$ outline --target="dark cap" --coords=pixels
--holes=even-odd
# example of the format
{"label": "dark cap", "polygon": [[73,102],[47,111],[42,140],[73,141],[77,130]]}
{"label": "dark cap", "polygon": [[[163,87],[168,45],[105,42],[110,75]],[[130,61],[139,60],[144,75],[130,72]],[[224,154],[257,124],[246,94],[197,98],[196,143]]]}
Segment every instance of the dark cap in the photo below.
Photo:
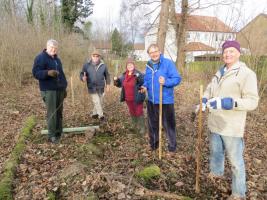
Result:
{"label": "dark cap", "polygon": [[222,46],[223,53],[225,49],[232,47],[236,49],[240,52],[240,45],[237,41],[233,40],[232,41],[228,40],[229,41],[225,41]]}

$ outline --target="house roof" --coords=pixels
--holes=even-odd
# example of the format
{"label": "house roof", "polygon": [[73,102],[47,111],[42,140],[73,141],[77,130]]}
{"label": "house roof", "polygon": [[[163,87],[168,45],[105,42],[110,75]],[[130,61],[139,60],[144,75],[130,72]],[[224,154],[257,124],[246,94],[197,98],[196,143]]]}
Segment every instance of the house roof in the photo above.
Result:
{"label": "house roof", "polygon": [[105,40],[101,41],[103,40],[99,40],[97,41],[93,41],[93,44],[96,49],[100,49],[104,50],[107,49],[111,49],[111,43],[108,41],[103,41]]}
{"label": "house roof", "polygon": [[239,32],[243,32],[241,31],[243,30],[247,27],[251,25],[253,22],[254,24],[254,20],[255,22],[259,17],[263,17],[267,19],[267,14],[262,13],[258,15],[254,18],[239,31]]}
{"label": "house roof", "polygon": [[143,43],[135,43],[134,46],[134,50],[145,50],[145,44]]}
{"label": "house roof", "polygon": [[[93,41],[93,44],[96,49],[105,50],[110,50],[112,47],[112,45],[110,41]],[[143,43],[135,43],[134,46],[134,50],[144,50],[145,48],[145,44]]]}
{"label": "house roof", "polygon": [[[188,31],[192,31],[211,32],[234,32],[232,29],[216,17],[207,16],[193,15],[189,15],[187,29]],[[179,12],[178,14],[176,14],[177,21],[178,23],[181,19],[181,15]]]}
{"label": "house roof", "polygon": [[185,51],[188,51],[186,52],[191,51],[215,51],[215,48],[212,47],[207,45],[200,42],[192,42],[188,43],[185,47]]}

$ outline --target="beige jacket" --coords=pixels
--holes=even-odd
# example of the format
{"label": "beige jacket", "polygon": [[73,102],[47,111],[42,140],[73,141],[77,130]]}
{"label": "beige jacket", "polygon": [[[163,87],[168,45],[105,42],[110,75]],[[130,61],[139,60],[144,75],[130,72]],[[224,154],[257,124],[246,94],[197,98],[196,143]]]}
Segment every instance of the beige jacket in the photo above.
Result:
{"label": "beige jacket", "polygon": [[247,112],[256,109],[259,99],[257,85],[257,81],[256,74],[250,69],[242,62],[238,62],[229,70],[225,72],[223,76],[221,75],[221,71],[223,71],[223,67],[218,71],[212,79],[204,93],[203,97],[205,97],[208,99],[215,97],[232,97],[236,103],[235,107],[231,110],[216,110],[210,109],[208,119],[208,127],[210,131],[221,135],[235,137],[243,137]]}

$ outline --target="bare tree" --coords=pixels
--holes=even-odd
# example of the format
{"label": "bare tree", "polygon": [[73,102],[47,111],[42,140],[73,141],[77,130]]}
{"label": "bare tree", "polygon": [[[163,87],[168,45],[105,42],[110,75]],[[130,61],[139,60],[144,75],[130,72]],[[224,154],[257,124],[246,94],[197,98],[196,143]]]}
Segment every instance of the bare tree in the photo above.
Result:
{"label": "bare tree", "polygon": [[27,0],[26,3],[26,12],[27,20],[29,24],[33,24],[33,10],[34,0]]}
{"label": "bare tree", "polygon": [[187,25],[188,13],[188,0],[182,0],[182,10],[180,19],[177,24],[176,32],[177,50],[176,66],[179,68],[183,68],[185,61],[185,50]]}
{"label": "bare tree", "polygon": [[169,18],[171,23],[176,33],[176,37],[175,35],[177,49],[176,66],[180,68],[184,67],[186,52],[185,53],[186,38],[188,23],[188,19],[192,12],[194,12],[198,10],[205,9],[216,6],[220,5],[221,6],[229,6],[238,3],[242,4],[243,0],[237,2],[236,0],[230,0],[214,1],[192,0],[190,2],[190,6],[188,0],[181,0],[181,12],[177,21],[177,14],[175,10],[175,0],[171,0],[170,5],[170,11]]}
{"label": "bare tree", "polygon": [[136,6],[136,5],[133,1],[129,0],[123,0],[121,4],[120,15],[120,31],[123,35],[124,40],[128,41],[126,42],[131,42],[134,46],[137,37],[139,36],[137,35],[143,34],[143,31],[146,21],[145,17],[144,19],[145,10],[144,5],[142,5]]}
{"label": "bare tree", "polygon": [[162,0],[161,3],[161,8],[159,22],[158,32],[157,39],[157,44],[158,44],[161,51],[164,52],[165,43],[167,30],[168,30],[169,10],[170,0]]}

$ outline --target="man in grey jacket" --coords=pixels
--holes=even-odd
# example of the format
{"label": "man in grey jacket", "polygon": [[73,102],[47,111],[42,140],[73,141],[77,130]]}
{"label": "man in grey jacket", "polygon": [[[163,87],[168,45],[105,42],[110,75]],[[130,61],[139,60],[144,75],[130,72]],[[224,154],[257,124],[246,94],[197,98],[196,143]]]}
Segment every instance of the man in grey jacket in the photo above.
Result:
{"label": "man in grey jacket", "polygon": [[91,59],[83,65],[83,66],[82,70],[80,74],[80,78],[82,81],[87,83],[88,91],[91,96],[94,105],[91,117],[94,118],[100,118],[98,119],[103,120],[105,119],[103,113],[103,96],[105,88],[109,91],[110,79],[110,77],[107,66],[102,62],[100,58],[101,56],[100,52],[96,50],[94,50],[91,55]]}
{"label": "man in grey jacket", "polygon": [[225,153],[226,153],[231,164],[232,176],[232,193],[228,200],[241,200],[246,198],[246,182],[245,165],[243,156],[244,146],[244,141],[243,139],[247,112],[256,109],[259,97],[258,96],[257,81],[256,74],[251,69],[247,67],[245,63],[239,61],[240,53],[240,44],[236,41],[225,41],[222,47],[222,56],[224,64],[215,75],[212,79],[204,93],[202,101],[203,109],[209,107],[208,126],[210,133],[210,171],[209,178],[213,180],[224,175],[224,167]]}

